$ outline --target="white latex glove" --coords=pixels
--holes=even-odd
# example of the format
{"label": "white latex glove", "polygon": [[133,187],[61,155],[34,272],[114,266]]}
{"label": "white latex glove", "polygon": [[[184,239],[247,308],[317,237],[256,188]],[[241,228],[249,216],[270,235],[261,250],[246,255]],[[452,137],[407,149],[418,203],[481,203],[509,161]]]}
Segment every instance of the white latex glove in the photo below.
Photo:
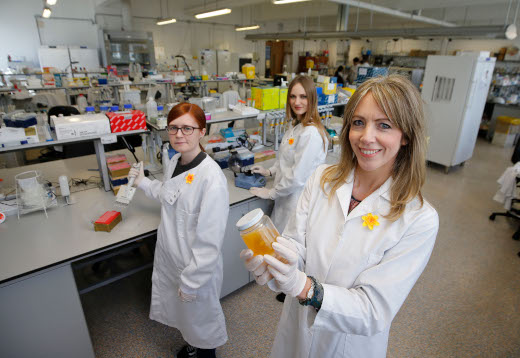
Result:
{"label": "white latex glove", "polygon": [[253,257],[253,251],[249,249],[243,249],[240,254],[240,258],[242,259],[247,270],[252,273],[254,277],[256,282],[260,285],[264,285],[272,279],[272,275],[267,269],[267,264],[265,263],[262,255],[257,255]]}
{"label": "white latex glove", "polygon": [[144,173],[144,166],[143,162],[140,162],[140,164],[141,164],[139,169],[132,167],[129,172],[128,176],[129,180],[131,177],[135,177],[134,185],[137,186],[139,186],[139,184],[145,176]]}
{"label": "white latex glove", "polygon": [[191,302],[195,300],[196,299],[196,295],[188,294],[184,293],[179,287],[178,291],[178,295],[180,298],[182,302]]}
{"label": "white latex glove", "polygon": [[264,188],[255,187],[251,187],[249,190],[251,194],[252,194],[263,199],[271,199],[272,201],[272,198],[270,194],[270,189]]}
{"label": "white latex glove", "polygon": [[277,237],[277,242],[273,243],[272,246],[275,251],[280,257],[285,259],[288,263],[284,263],[270,255],[264,255],[264,260],[268,266],[268,271],[273,275],[278,289],[290,296],[295,297],[299,295],[304,289],[308,276],[297,268],[299,255],[296,246],[289,240],[282,237]]}
{"label": "white latex glove", "polygon": [[256,165],[252,167],[251,170],[252,173],[257,173],[263,176],[271,176],[271,173],[269,169],[265,169],[265,168],[259,165]]}

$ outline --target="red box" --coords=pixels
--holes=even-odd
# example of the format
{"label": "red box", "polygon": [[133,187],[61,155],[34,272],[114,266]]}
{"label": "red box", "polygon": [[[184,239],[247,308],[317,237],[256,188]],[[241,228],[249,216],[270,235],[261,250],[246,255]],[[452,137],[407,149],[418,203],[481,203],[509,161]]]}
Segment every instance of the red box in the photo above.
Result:
{"label": "red box", "polygon": [[112,133],[147,129],[146,124],[146,117],[143,111],[136,110],[121,112],[110,112],[106,114],[108,116]]}

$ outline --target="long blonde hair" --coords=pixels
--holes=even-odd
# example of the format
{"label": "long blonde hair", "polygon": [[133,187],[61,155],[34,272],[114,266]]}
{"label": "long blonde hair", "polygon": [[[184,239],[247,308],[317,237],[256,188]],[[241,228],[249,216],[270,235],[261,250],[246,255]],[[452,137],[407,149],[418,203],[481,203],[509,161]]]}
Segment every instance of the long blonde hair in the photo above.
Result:
{"label": "long blonde hair", "polygon": [[406,144],[401,146],[394,163],[391,174],[393,181],[390,189],[391,205],[390,213],[385,217],[390,220],[397,220],[403,213],[407,203],[418,197],[422,206],[423,200],[421,189],[425,181],[426,171],[426,157],[427,144],[425,130],[423,102],[420,94],[416,87],[407,79],[400,75],[391,75],[384,77],[378,77],[367,80],[354,93],[347,104],[344,115],[344,122],[340,138],[342,146],[340,162],[326,169],[323,174],[320,182],[322,190],[326,192],[325,185],[329,183],[330,189],[328,195],[330,200],[338,188],[342,186],[351,172],[357,165],[357,160],[349,140],[349,133],[351,128],[353,115],[358,105],[367,93],[371,93],[378,106],[386,115],[402,132]]}
{"label": "long blonde hair", "polygon": [[308,76],[302,75],[298,75],[290,83],[287,94],[286,115],[287,122],[292,119],[293,126],[298,124],[297,116],[292,109],[290,102],[291,91],[296,84],[301,84],[305,91],[308,105],[307,110],[303,118],[300,122],[303,126],[308,126],[312,125],[316,127],[322,137],[324,145],[324,150],[326,150],[327,138],[327,133],[320,119],[317,105],[318,101],[316,88],[312,79]]}

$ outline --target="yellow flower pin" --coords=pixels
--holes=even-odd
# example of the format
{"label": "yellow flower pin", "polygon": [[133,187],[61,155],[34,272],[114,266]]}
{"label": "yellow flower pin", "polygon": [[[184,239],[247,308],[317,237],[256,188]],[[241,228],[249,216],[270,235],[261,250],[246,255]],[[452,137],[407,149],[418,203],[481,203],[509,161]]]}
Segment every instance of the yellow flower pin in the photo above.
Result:
{"label": "yellow flower pin", "polygon": [[294,142],[294,138],[290,138],[288,141],[289,145],[292,145]]}
{"label": "yellow flower pin", "polygon": [[369,226],[367,227],[372,231],[374,226],[379,226],[378,217],[379,216],[376,216],[371,213],[370,213],[365,216],[362,216],[363,222],[363,226]]}
{"label": "yellow flower pin", "polygon": [[194,174],[188,174],[185,179],[187,184],[191,184],[194,179]]}

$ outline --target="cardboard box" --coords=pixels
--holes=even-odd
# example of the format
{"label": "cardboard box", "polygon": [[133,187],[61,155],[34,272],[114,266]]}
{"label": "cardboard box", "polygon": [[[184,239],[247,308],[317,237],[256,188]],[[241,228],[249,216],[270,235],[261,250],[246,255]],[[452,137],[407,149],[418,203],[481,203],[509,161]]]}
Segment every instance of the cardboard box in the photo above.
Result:
{"label": "cardboard box", "polygon": [[109,119],[110,126],[112,133],[129,131],[136,130],[142,130],[146,129],[146,117],[143,111],[136,110],[130,111],[110,112],[106,114]]}
{"label": "cardboard box", "polygon": [[107,117],[103,114],[88,114],[86,115],[78,115],[62,117],[51,117],[51,125],[53,125],[55,130],[57,139],[60,140],[75,138],[86,136],[91,136],[111,133],[110,128],[110,124]]}

